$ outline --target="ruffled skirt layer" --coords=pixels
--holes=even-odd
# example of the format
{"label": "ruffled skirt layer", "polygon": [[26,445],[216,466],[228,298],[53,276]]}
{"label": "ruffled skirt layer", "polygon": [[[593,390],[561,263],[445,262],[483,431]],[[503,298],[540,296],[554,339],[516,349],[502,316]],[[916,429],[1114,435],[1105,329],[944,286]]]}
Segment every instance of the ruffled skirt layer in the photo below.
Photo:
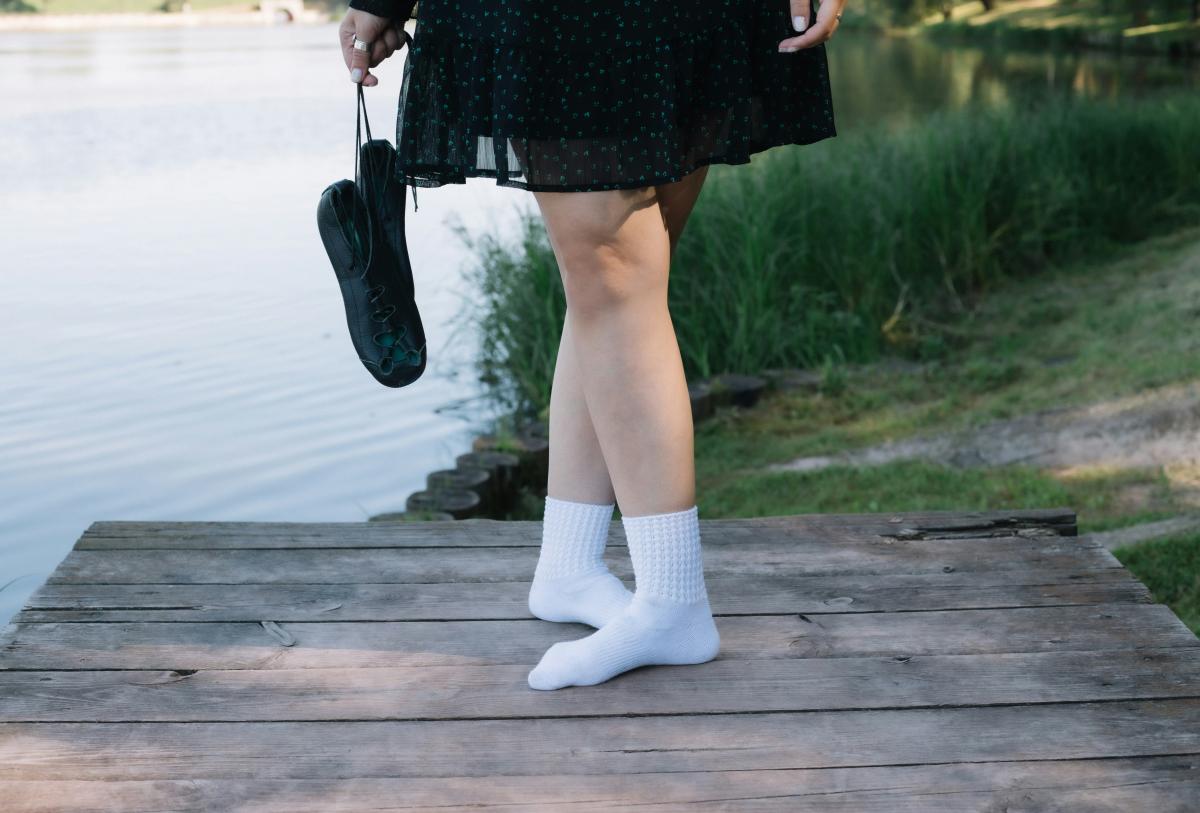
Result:
{"label": "ruffled skirt layer", "polygon": [[779,145],[812,143],[836,135],[824,45],[789,53],[777,52],[778,41],[794,35],[787,0],[590,0],[586,4],[532,0],[420,0],[413,43],[404,66],[397,123],[398,171],[409,185],[426,187],[465,182],[467,177],[491,177],[500,185],[543,191],[582,191],[638,187],[676,181],[703,164],[745,164],[754,153]]}

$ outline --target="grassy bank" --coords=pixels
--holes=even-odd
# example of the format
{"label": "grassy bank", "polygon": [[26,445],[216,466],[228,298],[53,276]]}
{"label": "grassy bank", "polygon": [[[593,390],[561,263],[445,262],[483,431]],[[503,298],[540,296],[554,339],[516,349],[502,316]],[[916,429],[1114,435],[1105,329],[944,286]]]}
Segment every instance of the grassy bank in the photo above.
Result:
{"label": "grassy bank", "polygon": [[[1200,220],[1200,100],[1182,95],[1117,104],[1082,100],[1058,101],[1031,108],[973,109],[934,116],[902,132],[870,131],[807,147],[785,147],[759,154],[750,167],[714,166],[675,257],[670,290],[671,306],[689,379],[721,372],[751,372],[770,367],[870,361],[890,352],[916,359],[938,359],[960,339],[957,323],[992,288],[1007,280],[1033,277],[1057,266],[1109,254],[1114,248]],[[477,258],[471,312],[484,340],[477,363],[497,398],[511,407],[537,413],[547,405],[555,351],[565,306],[556,264],[541,224],[534,216],[515,241],[488,235],[466,238]]]}
{"label": "grassy bank", "polygon": [[1156,600],[1169,606],[1192,631],[1200,635],[1200,535],[1192,535],[1158,541],[1133,548],[1114,550],[1118,559],[1149,587]]}
{"label": "grassy bank", "polygon": [[748,412],[728,413],[697,426],[697,476],[701,508],[711,516],[936,509],[960,510],[1068,505],[1077,509],[1084,533],[1169,517],[1200,507],[1200,471],[1094,466],[1051,470],[1028,466],[961,468],[931,462],[901,461],[874,466],[834,466],[810,472],[766,470],[768,464],[859,449],[901,438],[982,427],[990,422],[1043,410],[1093,404],[1200,379],[1200,273],[1200,230],[1195,228],[1122,249],[1105,262],[1087,261],[1048,271],[1035,279],[1002,283],[958,324],[959,342],[938,359],[901,369],[886,361],[846,367],[836,385],[817,392],[780,394]]}
{"label": "grassy bank", "polygon": [[[819,512],[882,512],[925,509],[970,510],[1072,506],[1078,513],[1081,532],[1108,530],[1200,510],[1200,468],[1083,466],[1054,469],[1020,465],[962,468],[933,461],[899,461],[876,466],[834,466],[811,472],[765,470],[767,464],[869,446],[888,440],[986,425],[990,421],[1045,409],[1090,404],[1200,380],[1200,228],[1120,249],[1117,258],[1062,267],[1032,280],[1002,283],[959,326],[963,340],[940,359],[900,372],[886,362],[846,368],[837,385],[818,392],[780,394],[750,412],[728,412],[697,427],[697,493],[701,514],[712,518]],[[1124,564],[1195,631],[1200,634],[1200,534],[1113,551]]]}

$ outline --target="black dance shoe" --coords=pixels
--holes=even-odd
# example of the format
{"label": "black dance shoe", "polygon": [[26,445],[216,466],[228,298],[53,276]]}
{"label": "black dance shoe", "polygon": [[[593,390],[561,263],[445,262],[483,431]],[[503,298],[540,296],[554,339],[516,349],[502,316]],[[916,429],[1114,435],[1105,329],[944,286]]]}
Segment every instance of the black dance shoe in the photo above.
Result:
{"label": "black dance shoe", "polygon": [[[405,186],[395,175],[396,149],[386,140],[370,140],[361,144],[361,130],[356,156],[356,182],[341,180],[329,185],[323,192],[318,207],[318,226],[322,241],[335,271],[343,300],[349,333],[360,360],[376,380],[388,387],[402,387],[415,381],[425,370],[427,359],[426,339],[414,296],[413,274],[405,238]],[[359,85],[360,107],[365,107]]]}

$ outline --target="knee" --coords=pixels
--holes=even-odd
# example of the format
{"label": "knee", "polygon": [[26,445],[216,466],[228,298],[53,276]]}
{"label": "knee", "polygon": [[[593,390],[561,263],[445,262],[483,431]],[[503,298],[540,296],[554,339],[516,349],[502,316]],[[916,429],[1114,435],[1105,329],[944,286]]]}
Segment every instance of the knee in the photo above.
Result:
{"label": "knee", "polygon": [[577,317],[584,319],[656,297],[665,300],[665,287],[670,258],[669,247],[654,187],[643,189],[563,194],[535,193],[546,221],[565,290],[568,306]]}
{"label": "knee", "polygon": [[620,307],[644,293],[645,287],[644,280],[640,279],[637,261],[615,241],[597,235],[593,240],[577,234],[572,241],[572,245],[561,253],[559,264],[568,306],[577,315],[585,318],[590,314],[598,314]]}

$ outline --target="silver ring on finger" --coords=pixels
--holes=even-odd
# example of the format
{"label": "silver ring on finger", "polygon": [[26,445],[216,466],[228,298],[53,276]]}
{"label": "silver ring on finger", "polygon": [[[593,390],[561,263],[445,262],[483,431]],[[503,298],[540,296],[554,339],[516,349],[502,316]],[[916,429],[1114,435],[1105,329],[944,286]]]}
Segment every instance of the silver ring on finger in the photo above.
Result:
{"label": "silver ring on finger", "polygon": [[362,40],[355,36],[353,42],[354,49],[360,51],[369,51],[371,47],[371,43]]}

